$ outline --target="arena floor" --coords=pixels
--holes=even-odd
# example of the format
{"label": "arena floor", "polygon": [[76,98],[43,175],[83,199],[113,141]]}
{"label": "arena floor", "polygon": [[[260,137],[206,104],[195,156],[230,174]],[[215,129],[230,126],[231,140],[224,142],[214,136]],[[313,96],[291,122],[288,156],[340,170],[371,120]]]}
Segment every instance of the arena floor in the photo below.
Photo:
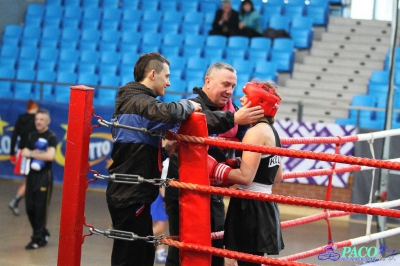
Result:
{"label": "arena floor", "polygon": [[[13,197],[20,182],[0,179],[0,223],[2,228],[0,236],[0,266],[38,266],[57,265],[58,245],[61,204],[61,186],[55,186],[51,204],[50,215],[48,223],[48,228],[51,234],[49,243],[46,247],[35,250],[25,250],[24,246],[30,241],[31,230],[25,210],[24,203],[21,204],[21,216],[14,216],[8,208],[8,202]],[[326,222],[320,221],[305,225],[283,229],[283,236],[286,247],[279,256],[271,256],[276,258],[305,251],[326,245],[328,236]],[[110,259],[112,240],[104,236],[93,236],[86,238],[82,248],[82,254],[81,265],[90,266],[110,265]],[[93,225],[96,229],[104,230],[110,227],[110,220],[106,204],[104,191],[96,191],[88,190],[87,195],[85,213],[87,223]],[[366,230],[363,222],[352,221],[347,218],[333,218],[331,222],[332,232],[334,241],[338,242],[364,235]],[[306,215],[311,211],[315,212],[319,210],[284,206],[281,205],[282,221],[289,220]],[[298,261],[300,262],[321,265],[332,265],[336,266],[347,265],[359,265],[360,263],[326,260],[320,260],[316,256]],[[386,245],[392,250],[400,253],[400,236],[394,236],[386,239]],[[400,257],[397,255],[397,261],[382,261],[380,265],[399,265]],[[375,246],[375,240],[357,247],[365,246],[370,247]],[[372,226],[372,231],[375,232],[376,226]],[[338,253],[342,254],[342,249],[338,249]],[[88,230],[84,229],[84,234],[88,233]]]}

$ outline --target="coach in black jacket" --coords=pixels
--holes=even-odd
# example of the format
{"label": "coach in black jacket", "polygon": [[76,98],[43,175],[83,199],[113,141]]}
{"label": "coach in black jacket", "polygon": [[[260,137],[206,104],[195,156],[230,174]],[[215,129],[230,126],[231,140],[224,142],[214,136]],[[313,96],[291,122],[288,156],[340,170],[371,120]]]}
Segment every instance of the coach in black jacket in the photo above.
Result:
{"label": "coach in black jacket", "polygon": [[[194,111],[201,111],[200,104],[187,100],[181,100],[180,102],[164,103],[155,98],[164,95],[167,86],[170,86],[169,78],[170,74],[169,67],[169,61],[157,53],[149,53],[141,56],[136,63],[134,69],[134,81],[119,88],[113,118],[114,122],[125,125],[152,130],[167,130],[176,127],[179,122],[185,119]],[[109,180],[106,193],[108,206],[114,229],[132,232],[137,235],[145,237],[153,234],[150,207],[151,203],[157,198],[159,187],[145,182],[137,185],[118,183]],[[109,169],[110,174],[116,173],[138,175],[146,179],[161,178],[161,170],[159,166],[159,159],[160,137],[121,128],[113,128],[112,133],[114,143],[111,155],[113,162]],[[134,265],[153,266],[155,253],[155,246],[142,240],[133,241],[119,240],[115,239],[113,245],[111,265]],[[168,155],[174,151],[174,145],[166,145],[166,151]]]}
{"label": "coach in black jacket", "polygon": [[[195,87],[193,92],[199,95],[191,100],[201,104],[202,112],[206,115],[208,131],[209,136],[216,136],[241,139],[248,128],[248,124],[252,123],[263,116],[263,111],[258,107],[251,107],[247,105],[241,108],[234,106],[231,100],[232,93],[237,81],[236,71],[230,64],[219,62],[210,66],[206,73],[203,88]],[[169,232],[171,236],[179,235],[179,202],[178,197],[179,189],[171,187],[166,187],[165,199],[166,207],[166,211],[169,218]],[[223,196],[211,195],[211,228],[212,232],[224,231],[224,216],[225,214]],[[167,178],[179,179],[177,152],[170,156]],[[210,147],[208,153],[212,156],[219,162],[224,162],[228,155],[228,150],[224,150],[217,147]],[[170,246],[168,252],[166,266],[179,265],[179,250]],[[213,255],[212,262],[212,266],[224,265],[224,259]],[[223,248],[223,240],[213,240],[212,243],[214,247]]]}

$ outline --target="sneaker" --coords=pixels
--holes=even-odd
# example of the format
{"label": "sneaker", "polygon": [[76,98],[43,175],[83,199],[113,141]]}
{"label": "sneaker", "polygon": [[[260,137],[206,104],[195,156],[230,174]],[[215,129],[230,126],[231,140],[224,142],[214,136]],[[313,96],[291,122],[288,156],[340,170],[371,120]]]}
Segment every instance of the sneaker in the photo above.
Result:
{"label": "sneaker", "polygon": [[43,241],[41,241],[40,240],[39,245],[42,247],[46,246],[49,240],[50,236],[50,234],[48,230],[46,229],[45,228],[45,233],[43,235]]}
{"label": "sneaker", "polygon": [[11,210],[15,216],[17,216],[21,213],[20,212],[17,205],[15,200],[14,199],[10,201],[9,205],[8,205]]}
{"label": "sneaker", "polygon": [[156,258],[155,260],[157,264],[162,264],[166,262],[167,254],[165,250],[166,249],[161,249],[163,250],[157,250],[156,253]]}
{"label": "sneaker", "polygon": [[25,247],[25,249],[29,250],[34,249],[38,249],[40,246],[38,242],[33,240],[32,241],[28,243]]}

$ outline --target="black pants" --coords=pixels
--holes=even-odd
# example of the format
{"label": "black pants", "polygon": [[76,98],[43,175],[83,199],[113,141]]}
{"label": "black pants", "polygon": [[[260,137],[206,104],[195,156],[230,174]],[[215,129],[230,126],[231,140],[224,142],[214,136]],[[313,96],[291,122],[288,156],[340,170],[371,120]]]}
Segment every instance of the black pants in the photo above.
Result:
{"label": "black pants", "polygon": [[[144,237],[153,235],[152,222],[152,218],[150,212],[150,205],[145,205],[143,210],[139,213],[139,209],[144,205],[141,204],[137,204],[135,205],[131,205],[125,208],[115,208],[111,206],[108,206],[114,229],[124,231],[131,232],[139,236],[144,236]],[[131,241],[114,239],[111,260],[111,266],[128,266],[130,265],[153,266],[155,255],[155,245],[142,240],[137,240]]]}
{"label": "black pants", "polygon": [[[223,197],[214,195],[211,198],[211,231],[213,232],[224,231],[224,226],[225,213],[224,206]],[[175,201],[172,201],[166,204],[166,212],[168,216],[169,230],[170,236],[179,236],[179,202],[177,198]],[[168,251],[168,255],[167,260],[165,266],[180,266],[179,249],[169,246]],[[224,266],[224,258],[216,256],[212,256],[212,266]],[[223,248],[223,239],[212,240],[212,246],[218,248]]]}
{"label": "black pants", "polygon": [[46,170],[38,172],[31,170],[31,172],[28,176],[26,182],[25,200],[26,208],[27,215],[30,223],[33,230],[32,239],[34,241],[42,241],[47,231],[46,224],[50,202],[52,192],[53,184],[53,179],[51,170]]}

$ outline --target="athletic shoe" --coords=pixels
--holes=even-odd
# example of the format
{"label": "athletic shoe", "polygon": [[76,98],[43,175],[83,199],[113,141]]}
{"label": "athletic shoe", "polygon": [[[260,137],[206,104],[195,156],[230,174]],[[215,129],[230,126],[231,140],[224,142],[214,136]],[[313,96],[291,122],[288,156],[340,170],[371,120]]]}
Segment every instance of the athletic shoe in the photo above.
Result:
{"label": "athletic shoe", "polygon": [[157,250],[156,253],[156,257],[155,262],[158,264],[164,264],[166,262],[167,254],[165,250],[166,249],[161,249],[163,250]]}
{"label": "athletic shoe", "polygon": [[9,207],[15,216],[17,216],[21,213],[20,212],[15,199],[14,199],[10,201],[8,207],[9,205]]}
{"label": "athletic shoe", "polygon": [[45,233],[43,235],[43,241],[40,241],[42,242],[38,244],[42,247],[46,246],[49,240],[50,236],[50,234],[48,230],[46,229],[45,228]]}
{"label": "athletic shoe", "polygon": [[38,249],[40,246],[38,242],[33,240],[32,241],[28,243],[25,247],[25,249],[29,250],[34,249]]}

